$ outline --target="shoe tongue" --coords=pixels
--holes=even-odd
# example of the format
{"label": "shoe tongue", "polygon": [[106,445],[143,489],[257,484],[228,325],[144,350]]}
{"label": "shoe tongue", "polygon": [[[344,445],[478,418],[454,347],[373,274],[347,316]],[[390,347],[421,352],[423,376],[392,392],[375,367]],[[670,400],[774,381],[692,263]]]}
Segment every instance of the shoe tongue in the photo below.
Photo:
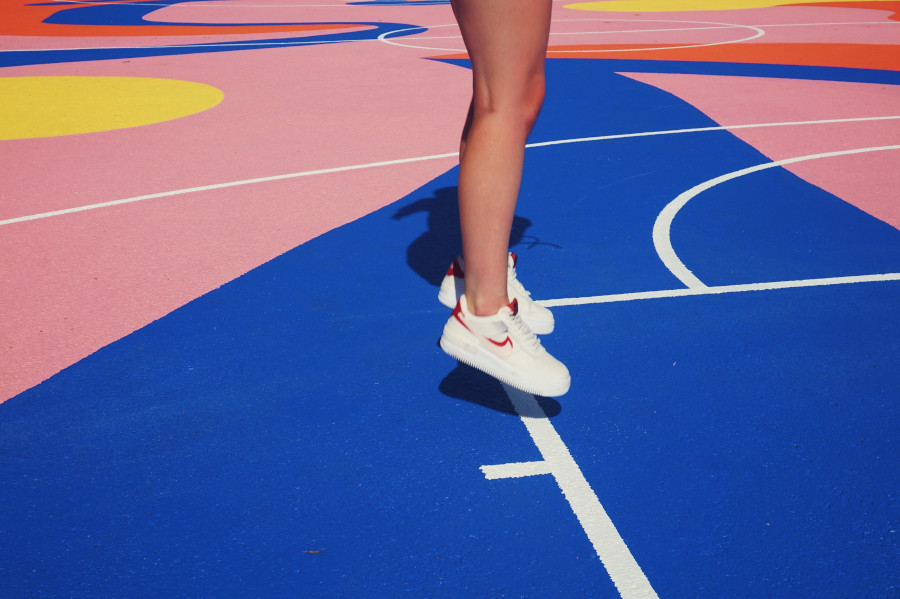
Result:
{"label": "shoe tongue", "polygon": [[514,298],[508,305],[514,316],[517,315],[518,311],[518,303],[516,298]]}

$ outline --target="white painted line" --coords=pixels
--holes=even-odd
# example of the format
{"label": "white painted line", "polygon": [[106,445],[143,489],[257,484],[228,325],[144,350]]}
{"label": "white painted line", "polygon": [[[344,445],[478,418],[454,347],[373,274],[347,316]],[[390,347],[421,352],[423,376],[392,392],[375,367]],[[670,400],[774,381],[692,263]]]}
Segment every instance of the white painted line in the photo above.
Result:
{"label": "white painted line", "polygon": [[157,199],[198,192],[217,190],[232,187],[277,181],[302,177],[343,172],[440,159],[455,158],[459,153],[450,153],[386,161],[341,167],[329,168],[265,177],[209,185],[140,196],[60,210],[15,218],[0,221],[0,226],[90,210],[115,206],[152,199]]}
{"label": "white painted line", "polygon": [[[564,443],[533,395],[517,390],[504,384],[504,389],[549,468],[549,473],[553,475],[609,575],[623,599],[652,599],[658,596],[647,579]],[[544,414],[544,418],[534,418],[533,414]]]}
{"label": "white painted line", "polygon": [[[607,23],[611,22],[662,23],[677,23],[699,25],[710,25],[717,29],[746,29],[752,31],[751,35],[739,39],[697,44],[688,44],[665,47],[643,48],[623,48],[611,50],[560,50],[548,49],[548,53],[584,53],[642,51],[680,49],[721,45],[734,44],[749,41],[764,36],[765,31],[754,26],[715,22],[675,20],[643,19],[621,19],[600,18],[596,19],[554,19],[553,23],[587,22],[591,21]],[[464,48],[454,47],[440,47],[420,45],[410,42],[422,39],[452,39],[450,38],[436,38],[429,36],[422,38],[413,38],[405,37],[401,39],[412,41],[403,42],[393,41],[387,37],[392,34],[410,31],[418,28],[406,28],[384,33],[378,36],[379,41],[396,46],[443,52],[465,52]],[[628,30],[616,30],[612,31],[579,32],[575,34],[605,34],[609,33],[626,34],[632,32]],[[430,26],[428,30],[445,27],[458,27],[455,23]],[[689,27],[675,29],[668,29],[664,31],[692,31],[699,28]],[[557,35],[569,35],[569,33],[560,33],[550,30],[550,39]]]}
{"label": "white painted line", "polygon": [[892,281],[900,281],[900,273],[878,274],[770,282],[706,287],[639,292],[572,298],[567,298],[544,300],[539,300],[535,302],[546,307],[583,305],[693,296],[710,295],[745,292],[850,284]]}
{"label": "white painted line", "polygon": [[653,228],[652,237],[657,253],[664,264],[681,282],[691,289],[703,289],[707,287],[678,257],[671,243],[671,225],[676,215],[689,201],[702,193],[720,184],[754,173],[776,167],[808,161],[834,157],[882,151],[900,150],[900,145],[891,145],[822,153],[769,162],[727,173],[699,184],[681,194],[664,207],[658,216]]}
{"label": "white painted line", "polygon": [[521,462],[493,465],[485,465],[480,467],[487,480],[492,480],[512,478],[519,478],[531,476],[551,474],[550,465],[544,461],[534,461],[530,462]]}
{"label": "white painted line", "polygon": [[[335,173],[456,157],[458,152],[440,154],[322,169],[201,186],[146,195],[12,218],[0,221],[0,226],[86,211],[153,199],[159,199],[192,193],[308,176]],[[896,120],[900,119],[900,115],[889,116],[765,123],[641,132],[547,141],[528,144],[527,149],[533,149],[568,144],[607,141],[643,137],[726,131],[738,129],[834,124],[839,123]]]}
{"label": "white painted line", "polygon": [[804,27],[816,27],[827,26],[831,27],[838,26],[866,26],[866,27],[878,25],[900,25],[900,22],[894,21],[861,21],[857,22],[849,21],[844,22],[804,22],[796,23],[764,24],[757,24],[756,27],[765,28],[781,28]]}
{"label": "white painted line", "polygon": [[864,117],[802,121],[780,122],[717,126],[671,130],[665,130],[608,135],[538,142],[527,144],[528,149],[576,143],[580,143],[657,136],[710,132],[729,131],[743,129],[747,129],[790,126],[823,125],[856,122],[864,122],[890,120],[900,120],[900,115],[890,115],[875,117]]}
{"label": "white painted line", "polygon": [[[749,29],[755,33],[743,38],[715,42],[654,47],[650,48],[633,48],[568,50],[562,49],[548,49],[548,53],[603,53],[630,52],[634,51],[641,52],[668,50],[678,50],[692,48],[737,44],[753,40],[763,36],[767,33],[758,27],[747,25],[724,23],[695,21],[661,20],[637,19],[639,20],[619,19],[617,21],[636,22],[664,22],[714,25],[714,28],[732,28]],[[690,32],[696,28],[682,28],[683,31]],[[629,33],[628,30],[615,33]],[[668,31],[678,31],[672,29]]]}
{"label": "white painted line", "polygon": [[[271,35],[269,40],[235,40],[230,42],[212,43],[158,45],[136,46],[103,46],[68,48],[18,49],[1,50],[3,52],[61,52],[99,50],[145,50],[203,48],[236,48],[245,46],[252,47],[267,47],[317,45],[372,41],[363,39],[357,40],[330,40],[308,41],[270,41]],[[272,35],[280,35],[279,39],[290,39],[291,32],[277,31]],[[335,29],[342,29],[336,25]],[[250,36],[259,34],[246,34]],[[233,35],[240,35],[238,32]]]}

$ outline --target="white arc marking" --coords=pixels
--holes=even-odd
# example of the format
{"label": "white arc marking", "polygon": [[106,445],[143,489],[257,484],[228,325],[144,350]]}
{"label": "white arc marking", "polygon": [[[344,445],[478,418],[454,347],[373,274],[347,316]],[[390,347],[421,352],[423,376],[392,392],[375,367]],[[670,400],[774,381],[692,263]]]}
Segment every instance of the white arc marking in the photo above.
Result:
{"label": "white arc marking", "polygon": [[659,598],[637,563],[566,446],[533,395],[504,385],[504,389],[543,457],[543,461],[486,466],[481,468],[488,478],[507,478],[547,473],[554,477],[612,580],[623,599],[652,599]]}
{"label": "white arc marking", "polygon": [[684,284],[690,289],[704,289],[708,287],[696,277],[679,258],[675,252],[671,242],[671,225],[678,212],[691,200],[700,194],[722,183],[753,173],[780,166],[818,159],[864,153],[900,149],[900,145],[892,145],[831,152],[798,157],[765,163],[728,173],[702,183],[682,193],[672,201],[660,212],[654,225],[652,235],[655,248],[664,265]]}

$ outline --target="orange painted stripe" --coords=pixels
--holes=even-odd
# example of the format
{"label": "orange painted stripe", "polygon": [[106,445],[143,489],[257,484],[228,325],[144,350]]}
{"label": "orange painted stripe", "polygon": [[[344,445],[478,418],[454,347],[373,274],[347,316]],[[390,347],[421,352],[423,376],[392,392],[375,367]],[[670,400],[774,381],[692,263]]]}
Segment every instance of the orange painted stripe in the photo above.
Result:
{"label": "orange painted stripe", "polygon": [[594,49],[615,50],[623,46],[556,46],[550,49],[557,51],[549,53],[550,57],[621,58],[661,60],[716,62],[840,67],[888,70],[900,70],[900,46],[882,45],[813,43],[805,44],[777,44],[751,43],[659,50],[654,50],[652,46],[645,46],[647,51],[607,52],[589,52],[567,53],[559,50],[589,50]]}
{"label": "orange painted stripe", "polygon": [[[14,0],[0,4],[0,35],[10,36],[79,37],[207,35],[216,35],[242,33],[250,34],[259,33],[290,32],[345,28],[350,29],[364,28],[370,26],[355,24],[326,24],[223,26],[165,25],[137,25],[133,26],[77,25],[48,24],[42,22],[54,14],[73,6],[42,6],[28,5],[34,0]],[[116,4],[117,2],[99,2],[95,4]]]}

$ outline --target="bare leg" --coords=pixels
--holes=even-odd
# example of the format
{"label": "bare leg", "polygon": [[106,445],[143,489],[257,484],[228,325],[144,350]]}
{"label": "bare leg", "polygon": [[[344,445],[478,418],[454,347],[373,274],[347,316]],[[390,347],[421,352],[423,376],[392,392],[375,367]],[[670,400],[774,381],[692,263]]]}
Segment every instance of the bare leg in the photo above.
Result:
{"label": "bare leg", "polygon": [[510,301],[507,295],[507,257],[509,238],[521,181],[526,139],[536,119],[544,97],[544,66],[551,15],[551,0],[451,0],[473,67],[473,96],[461,143],[459,186],[459,206],[464,258],[466,262],[466,296],[469,309],[476,315],[493,315]]}

